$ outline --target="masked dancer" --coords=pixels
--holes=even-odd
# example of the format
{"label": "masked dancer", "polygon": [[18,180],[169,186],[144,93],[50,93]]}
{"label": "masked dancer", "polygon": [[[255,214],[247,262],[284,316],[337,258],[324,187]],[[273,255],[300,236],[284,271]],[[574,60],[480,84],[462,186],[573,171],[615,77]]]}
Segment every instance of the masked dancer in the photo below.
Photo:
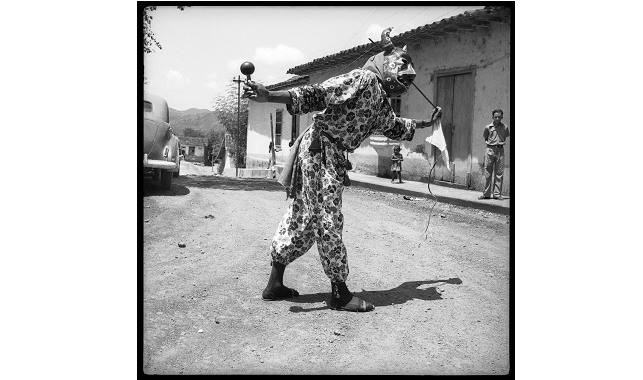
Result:
{"label": "masked dancer", "polygon": [[388,99],[408,91],[416,75],[411,57],[405,47],[395,47],[390,38],[391,27],[381,33],[383,52],[369,58],[363,67],[329,79],[320,84],[305,85],[282,91],[269,91],[261,84],[251,81],[246,82],[243,96],[258,102],[283,103],[291,115],[315,112],[313,123],[294,143],[280,179],[292,201],[278,226],[270,247],[272,269],[268,282],[262,293],[263,300],[274,300],[299,296],[298,292],[282,284],[286,267],[309,250],[316,242],[324,272],[330,281],[331,292],[330,309],[365,312],[374,310],[374,305],[353,295],[346,285],[349,272],[346,248],[342,240],[344,218],[342,212],[342,196],[348,163],[343,152],[352,152],[377,129],[389,139],[411,141],[416,128],[431,127],[442,115],[438,106],[428,121],[396,117]]}

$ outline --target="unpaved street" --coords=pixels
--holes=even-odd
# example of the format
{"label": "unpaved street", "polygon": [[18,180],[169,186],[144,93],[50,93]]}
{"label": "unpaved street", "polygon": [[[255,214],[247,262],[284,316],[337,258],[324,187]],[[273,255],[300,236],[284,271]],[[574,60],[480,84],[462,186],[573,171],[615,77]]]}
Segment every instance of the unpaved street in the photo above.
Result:
{"label": "unpaved street", "polygon": [[239,179],[210,175],[210,168],[182,162],[180,177],[174,178],[171,190],[165,191],[149,178],[144,178],[142,219],[143,227],[143,370],[149,374],[417,374],[438,375],[505,374],[509,372],[510,252],[509,217],[445,204],[435,206],[426,241],[424,231],[433,201],[351,187],[345,189],[343,207],[345,219],[344,238],[351,272],[347,284],[355,294],[375,304],[376,310],[365,314],[334,311],[325,306],[331,287],[321,268],[316,246],[286,269],[285,284],[298,290],[301,297],[277,302],[262,301],[260,295],[270,272],[268,249],[273,233],[288,204],[283,188],[273,180]]}

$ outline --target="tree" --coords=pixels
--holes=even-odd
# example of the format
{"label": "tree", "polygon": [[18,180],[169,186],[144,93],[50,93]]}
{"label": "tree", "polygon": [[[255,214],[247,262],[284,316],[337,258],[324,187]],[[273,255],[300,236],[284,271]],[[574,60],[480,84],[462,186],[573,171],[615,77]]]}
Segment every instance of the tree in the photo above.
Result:
{"label": "tree", "polygon": [[203,131],[195,129],[190,127],[186,127],[183,131],[182,133],[184,137],[197,137],[201,138],[205,137],[205,133]]}
{"label": "tree", "polygon": [[[153,49],[154,45],[160,49],[162,49],[161,45],[156,39],[151,27],[151,25],[153,18],[151,14],[158,7],[154,6],[149,6],[144,8],[143,15],[143,49],[144,53],[150,53],[154,51]],[[178,9],[182,11],[187,7],[185,6],[177,6]],[[144,85],[150,84],[144,75]]]}
{"label": "tree", "polygon": [[[162,49],[161,45],[156,39],[151,27],[151,25],[153,18],[151,14],[158,7],[154,6],[149,6],[144,8],[144,18],[143,23],[144,41],[143,45],[144,53],[149,53],[153,52],[154,45],[160,49]],[[178,9],[182,11],[184,10],[186,6],[177,6]]]}
{"label": "tree", "polygon": [[206,134],[208,150],[212,152],[215,157],[212,159],[222,158],[224,157],[218,157],[221,147],[224,141],[225,135],[225,131],[221,130],[210,129]]}
{"label": "tree", "polygon": [[[245,167],[245,158],[247,134],[248,114],[248,100],[244,98],[240,98],[240,107],[238,107],[238,85],[232,81],[227,87],[226,94],[217,97],[212,101],[214,110],[218,112],[218,119],[225,129],[226,133],[230,135],[231,146],[226,147],[230,152],[232,156],[236,158],[239,168]],[[239,152],[236,151],[237,147],[237,140],[238,142]],[[240,110],[239,114],[239,124],[238,121],[238,109]]]}

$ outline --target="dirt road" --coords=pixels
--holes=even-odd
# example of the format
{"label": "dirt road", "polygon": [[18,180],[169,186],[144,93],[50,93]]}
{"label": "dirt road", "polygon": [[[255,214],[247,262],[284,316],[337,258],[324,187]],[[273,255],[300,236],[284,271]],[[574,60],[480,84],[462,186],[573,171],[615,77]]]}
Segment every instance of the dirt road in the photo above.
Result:
{"label": "dirt road", "polygon": [[148,178],[144,182],[142,221],[143,226],[143,371],[148,374],[411,374],[444,375],[506,374],[509,370],[509,321],[510,241],[508,217],[444,204],[435,206],[426,241],[424,233],[432,201],[421,199],[406,200],[402,196],[351,187],[345,189],[343,208],[345,219],[344,235],[351,273],[346,284],[357,295],[375,304],[376,309],[366,314],[334,311],[325,306],[331,286],[323,273],[316,247],[286,269],[285,284],[299,290],[300,298],[266,303],[259,298],[270,272],[268,246],[288,203],[282,187],[272,180],[226,178],[212,175],[209,168],[182,162],[181,174],[166,192]]}

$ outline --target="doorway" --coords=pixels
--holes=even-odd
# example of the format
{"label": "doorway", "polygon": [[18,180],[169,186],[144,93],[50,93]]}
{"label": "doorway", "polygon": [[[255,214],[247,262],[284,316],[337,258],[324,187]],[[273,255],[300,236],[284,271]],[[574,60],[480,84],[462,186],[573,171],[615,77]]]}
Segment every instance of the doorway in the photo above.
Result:
{"label": "doorway", "polygon": [[438,158],[440,154],[440,150],[434,149],[434,160],[437,160],[432,180],[446,182],[465,188],[470,187],[471,153],[471,139],[472,133],[474,88],[473,75],[471,71],[446,75],[438,75],[436,93],[437,104],[442,108],[442,126],[450,161],[451,170],[447,169],[442,158]]}

